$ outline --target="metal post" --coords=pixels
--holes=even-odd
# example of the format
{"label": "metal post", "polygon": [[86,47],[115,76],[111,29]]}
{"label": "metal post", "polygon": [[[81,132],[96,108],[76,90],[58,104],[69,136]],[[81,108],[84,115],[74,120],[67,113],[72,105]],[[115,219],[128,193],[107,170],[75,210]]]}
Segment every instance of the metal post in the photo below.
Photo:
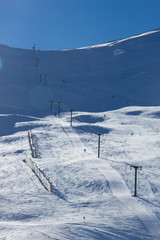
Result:
{"label": "metal post", "polygon": [[50,108],[51,112],[53,108],[53,102],[55,101],[51,100],[50,101],[51,103]]}
{"label": "metal post", "polygon": [[138,167],[135,167],[135,184],[134,197],[137,197],[137,171]]}
{"label": "metal post", "polygon": [[38,69],[39,62],[39,58],[37,56],[36,60],[37,60],[36,66]]}
{"label": "metal post", "polygon": [[72,116],[73,110],[70,110],[71,114],[71,119],[70,126],[72,126]]}
{"label": "metal post", "polygon": [[98,159],[100,156],[100,138],[101,134],[97,134],[98,136]]}
{"label": "metal post", "polygon": [[47,75],[45,75],[45,84],[46,86],[47,79]]}
{"label": "metal post", "polygon": [[60,106],[61,102],[58,102],[58,116],[60,116]]}
{"label": "metal post", "polygon": [[132,196],[137,197],[137,171],[139,167],[141,171],[142,170],[142,166],[133,166],[133,165],[129,167],[132,169],[132,166],[135,170],[135,182],[134,191],[134,195]]}
{"label": "metal post", "polygon": [[40,82],[42,82],[42,78],[43,74],[41,72],[40,77]]}

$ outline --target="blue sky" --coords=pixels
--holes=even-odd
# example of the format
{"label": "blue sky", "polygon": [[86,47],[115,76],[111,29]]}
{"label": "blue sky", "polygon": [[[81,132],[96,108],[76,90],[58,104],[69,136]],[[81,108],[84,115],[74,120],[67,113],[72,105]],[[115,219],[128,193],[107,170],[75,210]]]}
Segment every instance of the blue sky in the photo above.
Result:
{"label": "blue sky", "polygon": [[15,47],[31,49],[34,43],[41,49],[45,50],[56,49],[63,49],[74,48],[98,44],[117,39],[124,38],[129,36],[158,28],[160,28],[160,0],[0,0],[0,44],[4,44]]}

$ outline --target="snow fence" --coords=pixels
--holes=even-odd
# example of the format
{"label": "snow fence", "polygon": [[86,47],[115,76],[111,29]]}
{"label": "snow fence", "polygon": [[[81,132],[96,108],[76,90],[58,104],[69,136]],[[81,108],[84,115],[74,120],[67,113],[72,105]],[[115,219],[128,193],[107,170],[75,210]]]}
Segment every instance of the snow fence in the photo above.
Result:
{"label": "snow fence", "polygon": [[28,133],[29,141],[32,153],[33,158],[36,158],[36,148],[33,143],[32,132],[31,134],[31,130],[30,128]]}
{"label": "snow fence", "polygon": [[52,192],[52,186],[48,179],[47,179],[43,173],[38,167],[36,163],[31,160],[31,159],[27,157],[25,161],[27,165],[31,168],[41,182],[44,186],[49,192]]}

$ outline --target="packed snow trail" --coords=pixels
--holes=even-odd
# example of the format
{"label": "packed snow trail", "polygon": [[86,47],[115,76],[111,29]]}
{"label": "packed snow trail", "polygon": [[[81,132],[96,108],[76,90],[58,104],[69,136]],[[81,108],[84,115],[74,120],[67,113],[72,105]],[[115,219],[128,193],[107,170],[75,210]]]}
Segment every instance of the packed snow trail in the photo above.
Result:
{"label": "packed snow trail", "polygon": [[160,227],[160,222],[154,214],[150,210],[150,212],[143,206],[138,203],[136,199],[131,196],[131,194],[122,178],[118,172],[113,168],[111,166],[108,162],[102,159],[97,159],[92,161],[95,167],[102,173],[109,183],[112,192],[114,196],[115,196],[129,209],[136,214],[144,226],[153,237],[153,239],[160,239],[160,232],[159,225]]}
{"label": "packed snow trail", "polygon": [[[150,233],[154,240],[159,240],[160,238],[160,232],[159,225],[160,227],[160,222],[153,212],[149,211],[136,200],[136,198],[133,198],[124,181],[120,175],[107,161],[100,158],[95,158],[95,154],[92,149],[88,149],[90,154],[88,155],[90,155],[89,160],[90,158],[90,165],[96,167],[102,174],[106,179],[109,183],[110,188],[114,196],[115,196],[131,211],[138,216],[139,219],[144,226],[146,230]],[[63,121],[63,120],[58,119],[57,123],[61,124],[63,130],[73,144],[74,148],[80,149],[85,149],[84,145],[80,139],[79,135],[70,127],[65,128],[66,124],[65,125]]]}

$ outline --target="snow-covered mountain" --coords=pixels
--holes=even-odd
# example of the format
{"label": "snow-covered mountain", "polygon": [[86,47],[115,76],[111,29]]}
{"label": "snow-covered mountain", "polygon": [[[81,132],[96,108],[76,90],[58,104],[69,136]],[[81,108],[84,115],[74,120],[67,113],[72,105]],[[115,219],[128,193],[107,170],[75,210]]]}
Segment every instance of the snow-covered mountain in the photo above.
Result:
{"label": "snow-covered mountain", "polygon": [[[29,50],[17,49],[0,45],[0,203],[0,240],[33,240],[45,240],[49,239],[64,240],[160,240],[160,187],[159,183],[160,171],[159,165],[160,155],[160,140],[159,136],[160,128],[159,120],[160,112],[160,97],[159,93],[160,81],[160,29],[128,38],[81,49],[54,51]],[[43,173],[52,185],[52,192],[48,192],[42,183],[31,169],[33,165]],[[137,196],[133,197],[135,193],[135,170],[138,166]],[[33,158],[30,146],[34,145],[37,158]],[[32,129],[32,144],[28,137],[28,129]],[[101,146],[98,152],[98,142]],[[60,116],[56,115],[60,109]],[[71,115],[70,109],[74,110]]]}
{"label": "snow-covered mountain", "polygon": [[[14,112],[19,113],[25,113],[40,114],[43,116],[48,114],[50,110],[50,100],[57,102],[61,102],[69,108],[79,111],[103,111],[121,108],[127,106],[155,106],[160,105],[160,97],[159,93],[160,85],[160,30],[150,32],[126,39],[115,41],[100,45],[79,49],[55,51],[37,51],[11,48],[6,46],[0,45],[0,60],[1,58],[0,82],[1,86],[0,91],[0,111],[4,113]],[[45,74],[46,76],[46,86],[45,83]],[[39,74],[43,74],[42,78]]]}

